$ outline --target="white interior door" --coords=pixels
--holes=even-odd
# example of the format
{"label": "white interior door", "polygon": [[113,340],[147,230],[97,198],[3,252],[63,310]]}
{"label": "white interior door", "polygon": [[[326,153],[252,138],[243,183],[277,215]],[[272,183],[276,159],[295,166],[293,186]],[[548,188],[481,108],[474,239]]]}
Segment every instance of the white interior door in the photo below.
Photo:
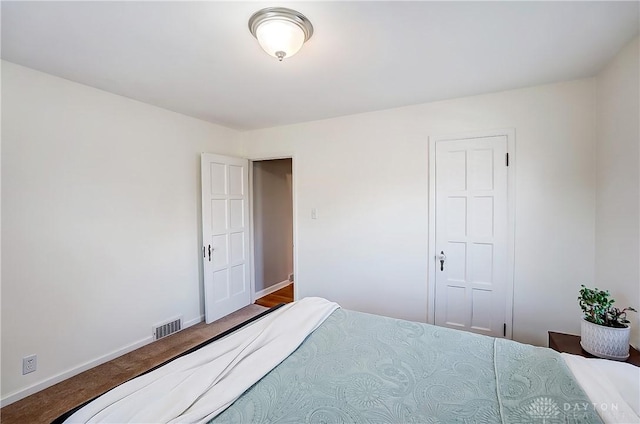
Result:
{"label": "white interior door", "polygon": [[435,147],[435,324],[497,337],[506,337],[507,313],[508,305],[507,296],[509,245],[508,193],[507,136],[486,137],[437,141]]}
{"label": "white interior door", "polygon": [[248,160],[239,158],[203,153],[201,159],[202,192],[203,246],[205,313],[206,323],[212,322],[251,303],[250,275],[249,260],[250,256],[249,227]]}

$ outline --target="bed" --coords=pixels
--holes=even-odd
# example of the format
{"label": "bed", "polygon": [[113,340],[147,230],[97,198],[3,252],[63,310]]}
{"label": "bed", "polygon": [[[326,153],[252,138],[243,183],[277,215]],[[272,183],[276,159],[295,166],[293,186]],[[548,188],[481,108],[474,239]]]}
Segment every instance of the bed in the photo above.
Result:
{"label": "bed", "polygon": [[[636,400],[638,369],[628,364],[613,363],[617,368],[593,368],[581,361],[600,361],[562,355],[552,350],[450,329],[342,309],[334,303],[318,298],[307,298],[283,307],[217,341],[208,344],[159,368],[117,387],[85,405],[64,415],[54,422],[146,422],[285,423],[566,423],[639,422]],[[616,373],[627,378],[622,386],[606,379]]]}

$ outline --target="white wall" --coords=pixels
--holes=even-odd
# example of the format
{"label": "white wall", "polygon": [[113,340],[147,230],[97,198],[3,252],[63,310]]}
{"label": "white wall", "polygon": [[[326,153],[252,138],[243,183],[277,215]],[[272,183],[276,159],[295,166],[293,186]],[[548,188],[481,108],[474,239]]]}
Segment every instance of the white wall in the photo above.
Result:
{"label": "white wall", "polygon": [[292,159],[279,159],[253,162],[253,194],[255,290],[260,291],[287,280],[293,271],[293,234],[292,193]]}
{"label": "white wall", "polygon": [[[610,290],[618,307],[633,306],[640,311],[640,177],[639,173],[640,163],[640,113],[639,98],[640,92],[639,43],[637,38],[626,46],[597,77],[597,141],[596,160],[597,168],[595,282],[599,288]],[[638,314],[630,313],[629,318],[633,321],[632,344],[637,346],[640,341],[640,322]]]}
{"label": "white wall", "polygon": [[[2,398],[9,401],[30,392],[21,390],[40,383],[55,381],[57,376],[116,351],[150,341],[152,325],[181,314],[190,324],[199,321],[203,312],[200,267],[200,199],[199,152],[206,151],[237,155],[234,142],[237,132],[2,61]],[[22,356],[38,354],[38,371],[21,376]]]}
{"label": "white wall", "polygon": [[[429,136],[487,129],[514,128],[516,133],[516,247],[514,321],[514,339],[546,346],[548,330],[579,333],[579,310],[576,299],[579,285],[592,283],[594,275],[595,168],[595,84],[592,78],[577,81],[407,107],[244,133],[242,137],[249,157],[295,154],[297,237],[296,288],[300,297],[318,295],[337,301],[348,308],[421,321],[427,318],[427,184],[428,164],[427,149]],[[311,208],[318,208],[318,220],[311,220]]]}

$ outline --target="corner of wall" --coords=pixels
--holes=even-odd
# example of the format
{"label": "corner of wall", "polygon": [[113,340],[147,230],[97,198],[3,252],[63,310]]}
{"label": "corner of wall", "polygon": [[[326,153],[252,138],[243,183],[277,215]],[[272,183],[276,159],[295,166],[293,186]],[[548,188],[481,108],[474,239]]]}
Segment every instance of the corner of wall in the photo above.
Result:
{"label": "corner of wall", "polygon": [[[613,58],[596,76],[596,115],[594,120],[596,139],[596,195],[595,234],[596,246],[594,259],[596,282],[611,291],[620,307],[633,306],[640,309],[640,172],[640,102],[638,96],[640,88],[640,42],[638,35],[616,54]],[[629,317],[632,321],[632,346],[640,345],[640,313]]]}

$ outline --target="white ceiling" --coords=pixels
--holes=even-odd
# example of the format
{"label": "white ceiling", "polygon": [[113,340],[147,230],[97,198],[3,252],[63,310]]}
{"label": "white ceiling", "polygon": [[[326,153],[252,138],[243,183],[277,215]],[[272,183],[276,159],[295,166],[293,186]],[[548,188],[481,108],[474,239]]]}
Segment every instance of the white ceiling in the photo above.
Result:
{"label": "white ceiling", "polygon": [[[178,112],[237,129],[255,129],[567,80],[595,75],[639,30],[639,2],[277,2],[17,2],[1,1],[2,59]],[[252,12],[268,6],[290,7],[303,13],[313,22],[315,33],[297,55],[281,63],[263,52],[246,27]]]}

